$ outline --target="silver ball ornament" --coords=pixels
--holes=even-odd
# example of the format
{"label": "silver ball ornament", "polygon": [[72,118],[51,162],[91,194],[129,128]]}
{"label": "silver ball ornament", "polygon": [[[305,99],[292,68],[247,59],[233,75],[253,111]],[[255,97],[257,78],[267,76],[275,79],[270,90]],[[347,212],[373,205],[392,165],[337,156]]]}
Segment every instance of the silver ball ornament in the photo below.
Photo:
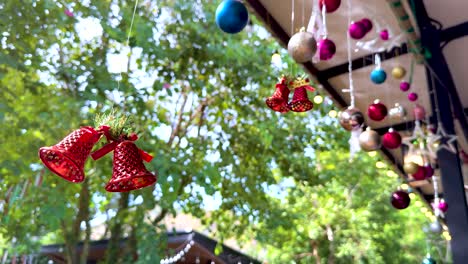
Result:
{"label": "silver ball ornament", "polygon": [[442,227],[438,221],[435,221],[430,224],[429,229],[432,233],[434,233],[438,234],[442,232]]}
{"label": "silver ball ornament", "polygon": [[339,113],[339,122],[340,124],[345,130],[350,131],[361,126],[364,122],[364,115],[356,108],[350,107],[345,110]]}
{"label": "silver ball ornament", "polygon": [[381,140],[380,136],[377,132],[373,130],[368,127],[365,131],[360,134],[359,139],[359,143],[361,147],[361,149],[368,152],[378,150],[381,146]]}
{"label": "silver ball ornament", "polygon": [[296,62],[300,63],[304,63],[312,59],[312,58],[316,52],[317,48],[317,44],[312,33],[300,30],[301,31],[293,35],[290,39],[288,43],[288,52]]}
{"label": "silver ball ornament", "polygon": [[406,115],[406,111],[403,106],[402,107],[399,103],[395,103],[394,107],[390,108],[389,111],[389,117],[394,120],[399,120],[403,119]]}

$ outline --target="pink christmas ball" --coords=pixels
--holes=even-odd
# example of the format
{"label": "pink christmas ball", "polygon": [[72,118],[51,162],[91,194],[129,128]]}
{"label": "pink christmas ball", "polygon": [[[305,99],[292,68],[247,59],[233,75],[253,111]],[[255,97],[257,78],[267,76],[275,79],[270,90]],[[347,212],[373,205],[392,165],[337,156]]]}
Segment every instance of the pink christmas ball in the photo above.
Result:
{"label": "pink christmas ball", "polygon": [[417,101],[418,97],[418,96],[417,94],[413,92],[414,93],[409,93],[408,95],[408,99],[412,102],[413,102]]}
{"label": "pink christmas ball", "polygon": [[414,118],[417,120],[424,120],[425,118],[426,113],[424,107],[423,107],[419,104],[415,106],[413,110]]}
{"label": "pink christmas ball", "polygon": [[366,18],[365,18],[360,21],[359,22],[363,25],[366,32],[367,33],[371,31],[373,27],[372,21],[370,19]]}
{"label": "pink christmas ball", "polygon": [[381,39],[385,41],[387,41],[389,38],[389,34],[388,30],[382,30],[379,34]]}
{"label": "pink christmas ball", "polygon": [[412,177],[416,180],[422,180],[426,179],[426,171],[425,167],[421,166],[419,166],[417,172],[413,174],[412,173]]}
{"label": "pink christmas ball", "polygon": [[354,22],[349,25],[349,27],[348,31],[352,39],[362,39],[365,35],[367,33],[364,25],[360,22]]}
{"label": "pink christmas ball", "polygon": [[410,83],[406,82],[407,81],[402,81],[400,84],[400,90],[405,92],[409,90],[410,88]]}
{"label": "pink christmas ball", "polygon": [[401,145],[402,139],[400,135],[397,131],[390,130],[390,131],[384,134],[382,140],[382,144],[385,148],[390,149],[395,149],[399,147]]}
{"label": "pink christmas ball", "polygon": [[321,39],[317,45],[318,46],[319,56],[320,60],[328,60],[332,58],[336,52],[336,46],[333,41],[332,41],[328,39]]}
{"label": "pink christmas ball", "polygon": [[391,203],[394,208],[399,209],[404,209],[408,207],[410,203],[411,200],[408,193],[404,191],[400,190],[392,193],[391,198]]}
{"label": "pink christmas ball", "polygon": [[337,10],[339,7],[341,3],[341,0],[319,0],[319,6],[321,11],[325,3],[326,11],[327,13],[331,13]]}
{"label": "pink christmas ball", "polygon": [[442,202],[439,202],[437,206],[439,210],[440,210],[445,213],[446,211],[447,213],[448,208],[448,204],[444,201],[440,201]]}
{"label": "pink christmas ball", "polygon": [[379,121],[383,120],[386,116],[388,112],[386,106],[383,104],[379,102],[375,102],[369,106],[367,114],[368,114],[369,118],[375,121]]}

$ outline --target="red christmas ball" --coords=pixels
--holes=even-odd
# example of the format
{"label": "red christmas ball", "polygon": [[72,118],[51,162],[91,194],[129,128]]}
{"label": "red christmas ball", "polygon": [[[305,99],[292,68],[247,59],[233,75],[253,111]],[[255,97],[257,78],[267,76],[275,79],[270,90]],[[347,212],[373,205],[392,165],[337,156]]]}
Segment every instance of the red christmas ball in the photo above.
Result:
{"label": "red christmas ball", "polygon": [[371,31],[373,27],[372,21],[370,19],[366,18],[363,19],[359,21],[363,25],[366,32],[367,33]]}
{"label": "red christmas ball", "polygon": [[349,25],[349,27],[348,31],[351,38],[356,39],[358,40],[363,38],[367,32],[365,26],[360,22],[354,22]]}
{"label": "red christmas ball", "polygon": [[317,45],[318,47],[319,56],[320,60],[328,60],[332,58],[336,52],[336,46],[334,42],[328,39],[321,39]]}
{"label": "red christmas ball", "polygon": [[400,190],[392,193],[391,199],[391,203],[394,208],[399,209],[404,209],[408,207],[410,203],[410,198],[408,193],[404,191]]}
{"label": "red christmas ball", "polygon": [[411,102],[415,102],[418,98],[418,97],[417,93],[416,93],[412,92],[414,93],[410,93],[408,94],[408,98]]}
{"label": "red christmas ball", "polygon": [[412,174],[412,177],[416,180],[422,180],[426,179],[426,171],[425,167],[421,166],[418,166],[418,171],[417,169],[416,173]]}
{"label": "red christmas ball", "polygon": [[434,170],[431,165],[427,164],[429,165],[425,165],[424,167],[425,171],[425,177],[428,178],[432,177],[434,174]]}
{"label": "red christmas ball", "polygon": [[368,107],[368,111],[367,113],[370,119],[374,120],[375,121],[379,121],[383,120],[386,116],[388,112],[386,106],[383,104],[377,101],[376,101]]}
{"label": "red christmas ball", "polygon": [[393,131],[391,128],[391,130],[383,135],[382,142],[382,144],[385,148],[390,149],[395,149],[399,147],[401,145],[402,139],[400,135],[397,131]]}
{"label": "red christmas ball", "polygon": [[448,204],[444,201],[440,201],[442,202],[439,202],[437,206],[439,210],[445,213],[446,211],[447,213],[448,208]]}
{"label": "red christmas ball", "polygon": [[341,3],[341,0],[319,0],[319,6],[321,11],[325,3],[326,11],[327,13],[331,13],[337,10],[339,7]]}
{"label": "red christmas ball", "polygon": [[410,88],[410,83],[405,81],[402,81],[400,84],[400,90],[406,92],[404,91],[408,91]]}

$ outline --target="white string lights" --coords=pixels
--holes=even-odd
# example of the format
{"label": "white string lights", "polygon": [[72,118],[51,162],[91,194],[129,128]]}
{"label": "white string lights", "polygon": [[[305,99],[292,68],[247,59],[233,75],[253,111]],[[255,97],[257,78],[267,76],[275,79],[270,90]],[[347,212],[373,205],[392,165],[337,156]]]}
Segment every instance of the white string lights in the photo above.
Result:
{"label": "white string lights", "polygon": [[172,256],[168,257],[165,258],[160,261],[160,264],[168,264],[175,263],[183,258],[190,250],[195,243],[193,240],[188,241],[186,244],[179,252]]}

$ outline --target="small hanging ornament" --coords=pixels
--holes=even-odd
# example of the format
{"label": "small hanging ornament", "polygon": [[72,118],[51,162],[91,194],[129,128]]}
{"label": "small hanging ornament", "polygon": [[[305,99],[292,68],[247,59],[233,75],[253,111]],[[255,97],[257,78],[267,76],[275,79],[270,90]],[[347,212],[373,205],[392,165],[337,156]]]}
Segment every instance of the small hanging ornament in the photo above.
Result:
{"label": "small hanging ornament", "polygon": [[345,130],[350,131],[355,129],[361,127],[364,122],[364,117],[362,113],[356,108],[350,107],[345,110],[339,113],[339,122],[340,124]]}
{"label": "small hanging ornament", "polygon": [[442,200],[437,204],[437,208],[444,213],[446,213],[448,210],[448,204],[443,200]]}
{"label": "small hanging ornament", "polygon": [[424,167],[425,171],[425,177],[427,178],[431,178],[434,174],[434,169],[430,164],[426,164]]}
{"label": "small hanging ornament", "polygon": [[430,222],[429,229],[430,231],[435,234],[440,234],[442,231],[442,227],[438,220],[435,221],[431,223]]}
{"label": "small hanging ornament", "polygon": [[388,30],[385,29],[383,30],[379,33],[380,38],[385,41],[389,40],[390,37],[389,34]]}
{"label": "small hanging ornament", "polygon": [[353,22],[349,25],[348,32],[350,37],[357,40],[362,39],[366,34],[367,33],[366,28],[364,24],[360,22]]}
{"label": "small hanging ornament", "polygon": [[377,69],[375,69],[371,72],[370,77],[371,81],[376,84],[380,84],[384,83],[387,77],[386,73],[383,69],[379,68]]}
{"label": "small hanging ornament", "polygon": [[426,115],[424,107],[422,107],[422,106],[418,104],[414,107],[413,112],[415,120],[424,120]]}
{"label": "small hanging ornament", "polygon": [[320,40],[318,44],[318,48],[319,56],[320,60],[328,60],[332,58],[336,52],[336,46],[334,42],[327,38],[323,38],[325,39]]}
{"label": "small hanging ornament", "polygon": [[401,79],[406,75],[406,71],[403,67],[399,66],[392,68],[392,74],[393,78],[397,79]]}
{"label": "small hanging ornament", "polygon": [[401,120],[405,118],[406,114],[406,112],[403,106],[402,107],[399,103],[395,103],[395,106],[390,109],[388,114],[391,119],[396,120]]}
{"label": "small hanging ornament", "polygon": [[372,130],[369,126],[365,131],[360,134],[359,138],[359,142],[361,149],[367,152],[378,150],[381,146],[381,140],[379,135],[376,131]]}
{"label": "small hanging ornament", "polygon": [[288,52],[294,60],[298,63],[304,63],[311,60],[317,50],[317,44],[315,39],[312,33],[305,31],[305,28],[302,28],[299,32],[293,35],[290,39],[288,43]]}
{"label": "small hanging ornament", "polygon": [[365,30],[366,34],[370,32],[372,30],[373,26],[373,25],[371,20],[367,18],[365,18],[359,21],[359,24],[360,22],[363,26]]}
{"label": "small hanging ornament", "polygon": [[413,179],[420,181],[421,180],[425,180],[426,178],[426,170],[424,166],[419,166],[418,164],[418,168],[416,172],[410,175],[414,178]]}
{"label": "small hanging ornament", "polygon": [[380,100],[375,100],[373,104],[371,104],[368,108],[368,113],[367,111],[368,116],[371,120],[378,121],[379,121],[383,120],[386,116],[388,112],[386,106],[378,101]]}
{"label": "small hanging ornament", "polygon": [[309,85],[309,79],[307,78],[303,79],[305,78],[298,77],[293,81],[290,82],[289,88],[294,91],[293,97],[291,102],[288,103],[289,108],[293,111],[296,112],[305,112],[311,110],[313,107],[313,103],[308,98],[307,94],[307,90],[313,92],[315,89]]}
{"label": "small hanging ornament", "polygon": [[249,19],[249,17],[247,9],[243,3],[237,0],[224,0],[217,8],[215,16],[216,23],[220,29],[226,33],[233,34],[240,33],[238,32],[242,31],[247,24]]}
{"label": "small hanging ornament", "polygon": [[428,256],[424,259],[423,260],[421,264],[437,264],[435,260],[436,259],[431,258],[433,257]]}
{"label": "small hanging ornament", "polygon": [[406,81],[402,81],[400,84],[400,90],[404,92],[408,91],[410,88],[410,83]]}
{"label": "small hanging ornament", "polygon": [[76,183],[82,182],[85,178],[84,167],[86,161],[93,147],[99,140],[102,134],[91,127],[83,127],[74,131],[57,144],[51,147],[43,147],[39,149],[39,156],[41,160],[48,169],[57,175],[68,181]]}
{"label": "small hanging ornament", "polygon": [[382,144],[385,148],[390,149],[395,149],[401,146],[402,139],[399,133],[391,128],[390,128],[388,132],[383,135],[382,140]]}
{"label": "small hanging ornament", "polygon": [[408,96],[408,100],[412,102],[413,102],[417,101],[418,97],[417,93],[416,93],[412,92],[414,93],[409,93]]}
{"label": "small hanging ornament", "polygon": [[273,110],[277,112],[284,113],[289,112],[290,110],[288,106],[288,100],[290,92],[289,88],[287,86],[287,81],[285,77],[283,77],[279,80],[281,81],[276,84],[276,89],[273,95],[270,97],[266,99],[266,105]]}
{"label": "small hanging ornament", "polygon": [[403,209],[407,208],[409,205],[411,200],[408,193],[407,192],[402,190],[398,190],[398,191],[393,192],[391,196],[391,203],[393,207],[400,210]]}
{"label": "small hanging ornament", "polygon": [[325,4],[326,11],[327,13],[331,13],[337,10],[339,7],[341,3],[341,0],[319,0],[319,7],[321,11],[323,7]]}
{"label": "small hanging ornament", "polygon": [[414,162],[405,162],[403,168],[405,172],[406,173],[411,175],[412,174],[416,173],[418,171],[419,167],[419,165]]}
{"label": "small hanging ornament", "polygon": [[375,56],[375,61],[376,67],[370,74],[370,78],[372,82],[376,84],[380,84],[384,83],[387,77],[387,76],[386,72],[382,69],[380,56],[378,55]]}

